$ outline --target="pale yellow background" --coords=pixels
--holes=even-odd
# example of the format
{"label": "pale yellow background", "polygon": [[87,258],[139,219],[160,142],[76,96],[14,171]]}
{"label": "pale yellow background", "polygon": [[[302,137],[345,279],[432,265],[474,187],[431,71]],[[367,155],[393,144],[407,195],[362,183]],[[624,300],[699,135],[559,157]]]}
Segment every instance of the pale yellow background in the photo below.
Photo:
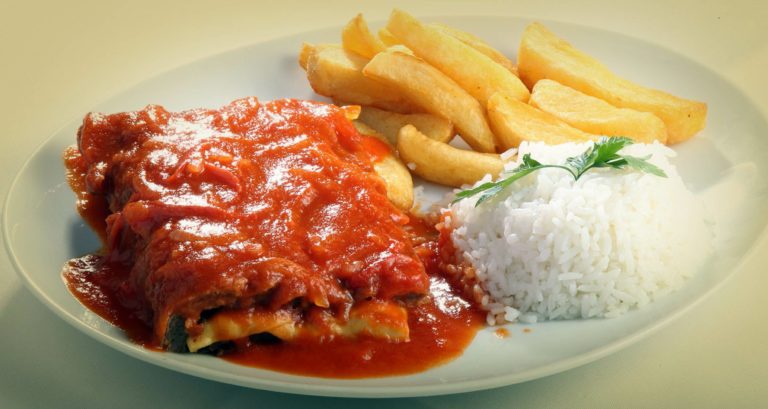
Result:
{"label": "pale yellow background", "polygon": [[[0,194],[4,198],[11,179],[34,148],[61,126],[82,115],[98,103],[151,76],[209,55],[281,36],[324,27],[341,25],[357,11],[364,11],[370,20],[383,20],[394,4],[418,15],[504,15],[572,22],[619,32],[667,47],[723,74],[768,114],[768,1],[586,1],[582,2],[512,1],[473,2],[443,1],[376,3],[356,1],[135,1],[117,2],[76,0],[63,2],[0,2]],[[768,242],[764,234],[756,250],[714,296],[707,299],[679,320],[637,344],[597,362],[547,378],[490,391],[433,398],[370,401],[303,397],[257,391],[201,380],[136,361],[102,345],[65,324],[22,287],[3,252],[0,261],[0,408],[31,407],[186,408],[233,407],[407,407],[440,408],[494,407],[768,407],[768,276],[766,269]]]}

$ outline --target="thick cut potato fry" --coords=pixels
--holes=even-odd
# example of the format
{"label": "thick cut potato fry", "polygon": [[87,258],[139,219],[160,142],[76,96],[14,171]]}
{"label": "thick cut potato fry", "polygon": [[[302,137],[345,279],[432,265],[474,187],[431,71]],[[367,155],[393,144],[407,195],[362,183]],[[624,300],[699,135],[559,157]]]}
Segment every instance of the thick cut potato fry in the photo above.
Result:
{"label": "thick cut potato fry", "polygon": [[597,135],[589,134],[574,128],[550,114],[537,109],[525,103],[509,97],[500,92],[490,98],[487,109],[490,123],[501,145],[505,149],[517,147],[522,141],[543,142],[550,144],[557,144],[569,142],[578,142],[598,139]]}
{"label": "thick cut potato fry", "polygon": [[402,160],[412,168],[413,172],[426,180],[445,185],[455,187],[474,183],[489,173],[495,178],[503,169],[503,162],[497,154],[486,154],[460,149],[432,139],[421,133],[413,125],[406,125],[399,131],[397,147]]}
{"label": "thick cut potato fry", "polygon": [[383,51],[386,47],[382,41],[371,33],[367,24],[362,14],[358,14],[343,28],[341,35],[343,48],[358,54],[369,59],[373,57],[376,53]]}
{"label": "thick cut potato fry", "polygon": [[516,76],[518,76],[517,69],[512,61],[499,51],[478,37],[472,34],[441,23],[433,23],[428,25],[430,27],[455,38],[487,56],[510,71]]}
{"label": "thick cut potato fry", "polygon": [[528,90],[521,80],[504,67],[482,53],[453,37],[423,24],[408,14],[399,10],[394,10],[391,14],[386,28],[419,57],[435,67],[452,79],[484,105],[494,92],[504,92],[513,97],[526,102],[530,95]]}
{"label": "thick cut potato fry", "polygon": [[602,99],[614,106],[652,113],[659,117],[666,125],[668,134],[667,144],[673,144],[687,140],[704,127],[706,119],[707,107],[705,103],[683,99],[661,91],[644,87],[622,78],[610,71],[606,66],[564,41],[540,24],[535,23],[528,26],[524,32],[518,54],[518,70],[523,81],[530,87],[543,78],[549,78],[589,95]]}
{"label": "thick cut potato fry", "polygon": [[311,86],[316,93],[344,103],[375,106],[380,108],[402,113],[423,112],[420,108],[411,102],[395,89],[363,75],[362,70],[369,60],[346,50],[337,45],[325,45],[318,47],[305,44],[300,55],[306,55],[306,67],[307,77]]}
{"label": "thick cut potato fry", "polygon": [[592,134],[610,136],[625,136],[642,143],[652,143],[653,141],[666,142],[667,136],[666,126],[658,117],[651,113],[638,111],[626,108],[617,108],[601,99],[587,95],[550,79],[542,79],[537,82],[532,91],[529,104],[545,112],[552,114],[561,120],[578,129]]}
{"label": "thick cut potato fry", "polygon": [[395,87],[417,105],[422,107],[428,112],[451,121],[463,139],[475,150],[481,152],[495,152],[495,144],[493,134],[488,126],[482,106],[457,84],[436,68],[416,57],[399,52],[388,51],[378,54],[363,68],[363,74]]}
{"label": "thick cut potato fry", "polygon": [[413,181],[410,173],[403,163],[394,153],[394,145],[390,143],[388,139],[360,121],[354,121],[353,124],[360,134],[372,137],[385,144],[390,148],[389,153],[383,156],[373,163],[374,170],[378,176],[382,178],[387,190],[387,197],[394,205],[403,210],[410,210],[413,205],[414,198],[413,189]]}
{"label": "thick cut potato fry", "polygon": [[299,57],[298,61],[300,66],[306,71],[307,69],[307,63],[311,55],[315,54],[321,50],[328,48],[339,48],[339,44],[328,44],[330,43],[315,44],[303,43],[301,49],[299,53]]}
{"label": "thick cut potato fry", "polygon": [[413,183],[411,175],[409,171],[403,163],[394,154],[390,154],[383,157],[373,164],[374,170],[378,176],[382,178],[386,187],[388,199],[397,207],[406,212],[412,208],[414,200]]}
{"label": "thick cut potato fry", "polygon": [[385,28],[381,28],[378,32],[378,36],[381,41],[389,47],[390,46],[399,45],[403,43],[390,32]]}
{"label": "thick cut potato fry", "polygon": [[352,120],[353,124],[358,132],[361,134],[374,137],[379,140],[385,143],[394,149],[396,145],[396,143],[393,144],[387,137],[380,133],[370,126],[363,122],[359,120]]}
{"label": "thick cut potato fry", "polygon": [[363,69],[364,75],[393,87],[430,113],[451,120],[462,138],[474,149],[481,152],[495,152],[494,137],[489,127],[482,107],[476,100],[457,84],[434,67],[419,58],[399,52],[386,51],[376,55]]}
{"label": "thick cut potato fry", "polygon": [[452,123],[448,120],[431,114],[399,114],[371,107],[362,107],[358,119],[385,136],[390,143],[396,144],[398,132],[404,126],[408,124],[412,124],[422,133],[435,140],[445,143],[449,142],[455,135]]}

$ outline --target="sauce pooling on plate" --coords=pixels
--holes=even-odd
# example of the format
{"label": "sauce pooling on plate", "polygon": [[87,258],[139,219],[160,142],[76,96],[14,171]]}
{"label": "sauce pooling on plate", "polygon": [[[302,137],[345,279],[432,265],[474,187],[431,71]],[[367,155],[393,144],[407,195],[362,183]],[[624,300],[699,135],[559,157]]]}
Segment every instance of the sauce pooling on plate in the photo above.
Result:
{"label": "sauce pooling on plate", "polygon": [[460,354],[472,339],[482,320],[475,308],[453,293],[440,275],[435,230],[393,206],[387,199],[386,189],[371,164],[382,156],[382,146],[357,133],[342,109],[324,104],[289,99],[263,103],[248,97],[217,110],[195,110],[173,113],[154,105],[140,111],[109,115],[90,114],[78,133],[78,147],[65,151],[70,184],[79,197],[78,210],[106,242],[102,253],[69,261],[64,274],[71,291],[89,308],[126,331],[129,337],[146,346],[173,351],[214,353],[236,362],[288,372],[319,376],[358,377],[412,373],[442,363]]}

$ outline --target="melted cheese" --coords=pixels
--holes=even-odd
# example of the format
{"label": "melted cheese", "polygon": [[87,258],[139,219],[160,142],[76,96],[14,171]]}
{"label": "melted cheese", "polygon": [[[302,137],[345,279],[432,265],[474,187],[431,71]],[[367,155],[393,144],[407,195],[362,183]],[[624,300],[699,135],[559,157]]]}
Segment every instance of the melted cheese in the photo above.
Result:
{"label": "melted cheese", "polygon": [[190,351],[194,352],[218,342],[241,339],[258,333],[269,333],[284,341],[290,341],[302,338],[307,339],[317,339],[339,336],[349,338],[364,336],[396,342],[409,341],[408,317],[407,310],[396,302],[366,301],[355,304],[350,311],[349,318],[345,320],[334,317],[326,310],[314,311],[314,319],[304,320],[296,313],[288,310],[268,311],[253,309],[221,312],[202,323],[203,330],[197,335],[188,337],[187,344]]}

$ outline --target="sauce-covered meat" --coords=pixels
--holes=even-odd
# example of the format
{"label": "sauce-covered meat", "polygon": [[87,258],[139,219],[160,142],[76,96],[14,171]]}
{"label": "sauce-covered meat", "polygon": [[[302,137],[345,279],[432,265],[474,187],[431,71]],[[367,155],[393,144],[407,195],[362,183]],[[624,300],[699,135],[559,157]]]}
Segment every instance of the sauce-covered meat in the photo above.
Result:
{"label": "sauce-covered meat", "polygon": [[[362,306],[382,306],[373,314],[398,316],[404,307],[414,311],[436,303],[434,296],[418,301],[430,292],[430,280],[425,267],[432,248],[409,227],[409,216],[389,203],[382,180],[374,174],[371,162],[379,156],[370,141],[356,131],[341,108],[325,104],[289,99],[263,103],[247,97],[217,110],[192,110],[174,113],[153,105],[139,111],[108,115],[88,114],[78,134],[78,146],[65,152],[71,187],[79,194],[78,208],[105,240],[104,254],[71,261],[65,273],[71,289],[83,301],[99,299],[95,310],[113,322],[143,322],[152,329],[148,345],[166,343],[170,328],[180,322],[188,337],[207,337],[206,317],[218,312],[231,323],[243,321],[243,317],[284,317],[280,334],[310,334],[309,343],[348,333],[344,323],[368,310]],[[456,318],[466,328],[474,328],[473,310],[467,305]],[[360,321],[375,327],[371,317]]]}

